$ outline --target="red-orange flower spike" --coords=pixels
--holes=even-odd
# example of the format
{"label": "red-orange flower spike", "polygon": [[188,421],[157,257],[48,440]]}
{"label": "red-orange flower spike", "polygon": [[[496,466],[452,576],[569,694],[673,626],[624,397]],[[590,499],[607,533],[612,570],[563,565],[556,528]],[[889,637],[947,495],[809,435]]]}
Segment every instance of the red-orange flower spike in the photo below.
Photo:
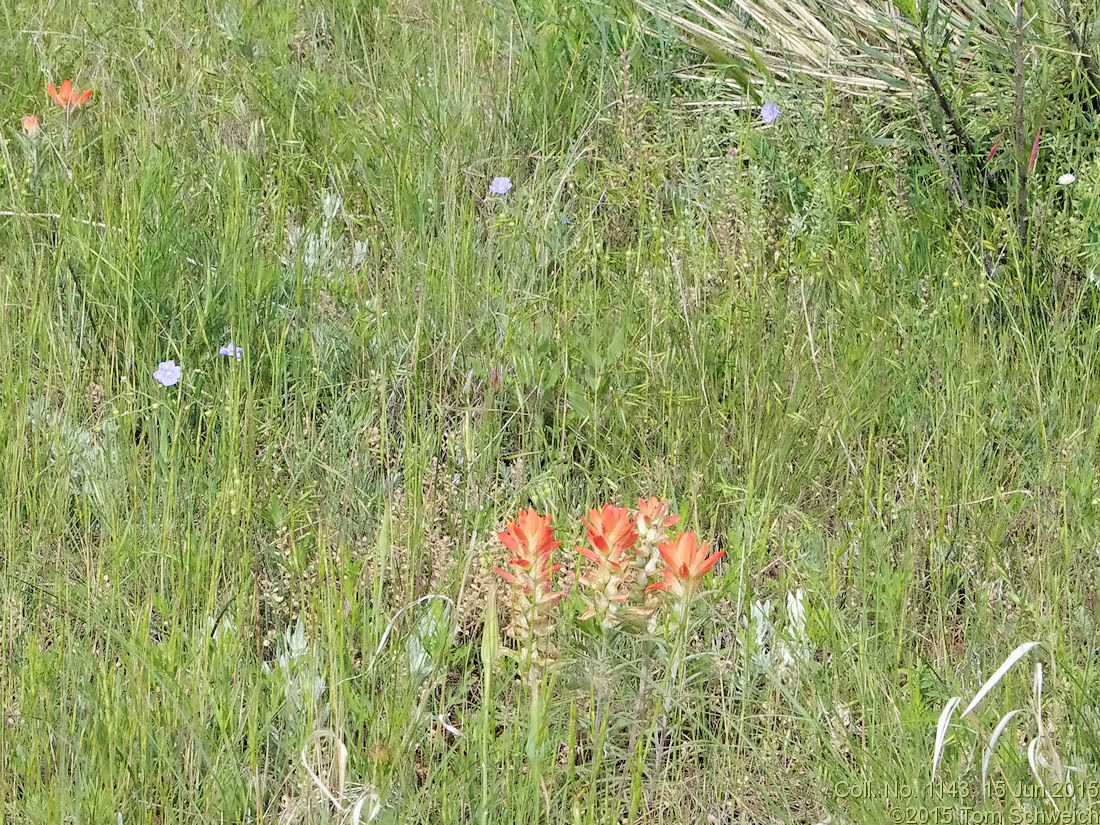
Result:
{"label": "red-orange flower spike", "polygon": [[649,590],[663,590],[685,598],[690,598],[695,592],[703,577],[725,553],[721,551],[709,555],[709,545],[705,542],[698,544],[695,533],[688,531],[680,535],[672,542],[660,545],[659,551],[666,564],[664,572],[664,581],[649,585]]}
{"label": "red-orange flower spike", "polygon": [[635,522],[628,509],[606,504],[601,510],[591,509],[588,520],[581,519],[587,530],[587,537],[598,554],[586,548],[579,550],[585,557],[594,562],[608,561],[620,567],[624,555],[633,548],[638,539],[638,534],[635,530]]}
{"label": "red-orange flower spike", "polygon": [[658,549],[661,544],[669,540],[669,529],[680,521],[680,515],[669,515],[669,505],[652,496],[647,500],[639,497],[636,524],[636,528],[640,541],[636,549],[635,563],[639,569],[637,584],[642,590],[658,577],[658,571],[662,560]]}
{"label": "red-orange flower spike", "polygon": [[555,657],[556,651],[550,639],[552,631],[551,610],[563,597],[565,593],[553,591],[552,576],[562,565],[550,563],[550,553],[562,544],[555,540],[550,524],[551,515],[544,517],[533,511],[521,510],[515,521],[508,522],[507,529],[498,533],[498,537],[514,553],[508,562],[511,572],[498,566],[492,569],[510,585],[507,599],[511,612],[511,620],[507,628],[508,634],[518,642],[521,667],[527,672],[530,679],[537,683],[543,663]]}
{"label": "red-orange flower spike", "polygon": [[56,88],[52,83],[47,83],[47,92],[54,103],[69,111],[83,105],[89,101],[93,94],[93,89],[88,89],[82,92],[74,88],[71,81],[67,79],[62,82],[60,89]]}
{"label": "red-orange flower spike", "polygon": [[629,599],[628,587],[634,558],[634,548],[638,539],[633,516],[628,509],[607,504],[601,509],[591,509],[587,520],[583,520],[591,547],[579,547],[576,551],[593,563],[577,580],[585,589],[581,596],[587,609],[580,617],[581,621],[598,616],[603,627],[611,628],[621,623],[621,606]]}
{"label": "red-orange flower spike", "polygon": [[680,521],[680,515],[668,515],[669,508],[667,503],[662,502],[655,497],[651,497],[648,501],[639,496],[638,505],[638,529],[640,534],[653,530],[662,530],[673,526]]}
{"label": "red-orange flower spike", "polygon": [[[498,533],[498,537],[513,553],[513,557],[509,560],[508,564],[523,570],[534,570],[537,580],[543,583],[548,583],[551,574],[560,568],[560,565],[549,565],[549,554],[560,545],[561,541],[555,541],[553,531],[550,525],[551,515],[543,517],[533,511],[521,510],[516,520],[508,522],[507,529]],[[498,566],[493,569],[507,581],[516,582],[515,577]]]}

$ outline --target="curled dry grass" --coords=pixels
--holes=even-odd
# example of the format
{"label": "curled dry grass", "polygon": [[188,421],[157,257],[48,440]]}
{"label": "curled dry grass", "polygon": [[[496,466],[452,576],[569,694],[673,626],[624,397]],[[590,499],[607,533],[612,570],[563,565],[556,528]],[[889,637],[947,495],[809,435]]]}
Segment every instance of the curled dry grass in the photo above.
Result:
{"label": "curled dry grass", "polygon": [[[864,0],[732,0],[726,9],[710,0],[636,0],[640,6],[673,26],[684,40],[707,56],[710,65],[680,75],[686,79],[716,81],[726,85],[733,104],[760,104],[763,89],[783,86],[828,84],[849,95],[908,95],[915,85],[944,97],[936,65],[941,54],[949,68],[962,71],[979,53],[997,61],[1012,57],[1010,34],[1015,24],[1010,10],[972,0],[935,3],[922,10],[911,4],[875,3]],[[1055,21],[1057,14],[1039,3],[1024,33],[1026,45],[1072,49],[1079,38],[1076,25],[1044,27],[1042,17]],[[1091,52],[1079,48],[1087,66],[1092,66]]]}

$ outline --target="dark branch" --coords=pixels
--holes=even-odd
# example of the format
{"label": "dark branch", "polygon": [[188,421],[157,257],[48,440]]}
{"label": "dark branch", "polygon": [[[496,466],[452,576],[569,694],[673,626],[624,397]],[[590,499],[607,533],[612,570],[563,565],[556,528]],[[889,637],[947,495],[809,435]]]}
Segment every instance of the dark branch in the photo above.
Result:
{"label": "dark branch", "polygon": [[1026,248],[1028,239],[1028,227],[1027,184],[1029,169],[1024,121],[1025,111],[1023,67],[1023,0],[1016,0],[1014,73],[1015,87],[1015,115],[1017,170],[1017,215],[1019,236],[1021,248]]}
{"label": "dark branch", "polygon": [[917,59],[929,83],[933,89],[955,135],[970,155],[977,155],[974,144],[966,132],[958,118],[939,81],[937,76],[922,51],[908,36],[905,41]]}
{"label": "dark branch", "polygon": [[1063,10],[1069,38],[1076,50],[1080,53],[1084,70],[1095,95],[1100,93],[1100,71],[1097,67],[1093,54],[1086,49],[1082,36],[1075,26],[1071,13],[1070,0],[1065,0]]}

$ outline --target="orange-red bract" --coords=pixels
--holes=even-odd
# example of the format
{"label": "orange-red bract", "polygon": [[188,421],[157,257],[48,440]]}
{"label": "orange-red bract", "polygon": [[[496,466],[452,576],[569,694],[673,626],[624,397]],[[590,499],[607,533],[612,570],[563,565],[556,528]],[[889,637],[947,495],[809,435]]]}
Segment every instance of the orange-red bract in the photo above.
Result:
{"label": "orange-red bract", "polygon": [[579,547],[576,551],[592,563],[577,579],[584,589],[581,597],[587,609],[579,618],[583,621],[598,615],[603,628],[611,628],[621,623],[624,614],[619,609],[629,598],[628,587],[635,562],[634,551],[639,538],[632,513],[625,508],[607,504],[599,509],[593,508],[582,522],[587,529],[587,537],[591,547]]}
{"label": "orange-red bract", "polygon": [[47,84],[47,91],[52,101],[66,110],[71,110],[83,105],[91,99],[93,92],[90,88],[82,92],[74,88],[71,80],[66,79],[62,83],[60,89],[56,88],[52,82]]}
{"label": "orange-red bract", "polygon": [[655,527],[666,528],[673,526],[681,520],[679,515],[668,515],[668,504],[661,501],[654,496],[646,500],[639,496],[638,503],[638,518],[643,524],[639,526],[640,530],[645,529],[642,525],[651,528]]}
{"label": "orange-red bract", "polygon": [[680,535],[673,541],[659,546],[660,553],[665,562],[664,581],[650,585],[648,589],[655,590],[663,590],[683,596],[689,596],[693,594],[704,576],[725,553],[721,551],[711,554],[708,542],[698,543],[694,532],[688,531]]}
{"label": "orange-red bract", "polygon": [[[506,530],[498,533],[498,538],[514,553],[507,563],[521,571],[529,571],[530,581],[520,582],[514,575],[499,567],[494,567],[494,571],[506,581],[533,591],[532,582],[549,587],[551,575],[561,568],[561,564],[550,564],[549,559],[550,553],[560,545],[561,541],[556,541],[550,524],[551,516],[541,516],[535,511],[521,510],[515,520],[508,522]],[[559,593],[540,594],[540,596],[551,599],[551,603],[555,603],[565,594]]]}
{"label": "orange-red bract", "polygon": [[515,520],[508,522],[507,529],[498,533],[498,537],[513,553],[507,564],[511,569],[493,568],[509,585],[506,598],[512,617],[505,631],[519,643],[517,651],[521,667],[532,681],[533,685],[537,684],[544,664],[554,659],[557,653],[551,639],[553,630],[552,609],[566,594],[554,591],[552,576],[562,566],[550,563],[550,553],[562,543],[555,540],[550,524],[550,514],[544,517],[533,511],[521,510]]}
{"label": "orange-red bract", "polygon": [[623,563],[626,553],[633,548],[638,539],[634,521],[628,509],[607,504],[601,509],[592,509],[587,520],[581,519],[587,530],[588,539],[597,552],[584,548],[579,548],[579,552],[591,561],[598,563],[607,561],[617,568]]}

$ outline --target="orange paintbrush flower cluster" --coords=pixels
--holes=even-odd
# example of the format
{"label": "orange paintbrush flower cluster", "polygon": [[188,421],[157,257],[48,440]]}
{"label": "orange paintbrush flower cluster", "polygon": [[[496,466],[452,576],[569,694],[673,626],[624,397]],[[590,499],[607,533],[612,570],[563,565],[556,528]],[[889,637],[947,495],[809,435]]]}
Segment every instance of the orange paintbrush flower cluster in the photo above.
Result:
{"label": "orange paintbrush flower cluster", "polygon": [[[68,114],[89,101],[93,94],[93,89],[87,89],[82,92],[74,87],[71,80],[65,79],[59,89],[51,82],[46,83],[46,90],[51,100]],[[34,114],[28,114],[22,118],[22,131],[25,138],[36,139],[42,135],[42,128],[39,116]]]}
{"label": "orange paintbrush flower cluster", "polygon": [[52,101],[69,112],[86,103],[91,99],[93,92],[92,88],[82,92],[74,88],[72,82],[66,78],[62,83],[60,88],[56,88],[52,82],[47,83],[47,91]]}
{"label": "orange paintbrush flower cluster", "polygon": [[[699,544],[694,532],[686,532],[669,542],[669,529],[679,522],[679,515],[670,515],[668,505],[655,498],[639,499],[637,511],[609,504],[589,512],[587,519],[582,519],[589,545],[575,549],[589,564],[576,579],[582,588],[580,595],[586,609],[580,620],[596,618],[603,628],[613,628],[632,620],[646,619],[657,606],[656,591],[664,591],[675,603],[675,614],[682,620],[689,601],[697,594],[701,581],[724,553],[710,553],[708,543]],[[509,598],[512,616],[507,632],[520,644],[520,662],[526,666],[540,665],[556,654],[549,639],[552,625],[551,611],[564,594],[554,589],[552,578],[562,565],[551,563],[549,554],[561,544],[554,539],[549,517],[521,509],[518,518],[497,535],[512,552],[507,569],[493,568],[511,586]]]}
{"label": "orange paintbrush flower cluster", "polygon": [[669,505],[652,496],[647,500],[639,498],[637,514],[637,528],[640,539],[638,554],[642,561],[642,574],[638,585],[644,590],[646,586],[658,578],[662,558],[658,547],[669,539],[669,529],[679,523],[680,515],[669,515]]}
{"label": "orange paintbrush flower cluster", "polygon": [[663,590],[683,600],[689,600],[697,591],[700,583],[705,575],[724,554],[724,552],[709,553],[709,545],[705,542],[699,544],[694,532],[684,532],[672,542],[659,545],[659,551],[666,564],[664,571],[664,580],[650,585],[649,590]]}
{"label": "orange paintbrush flower cluster", "polygon": [[595,509],[590,511],[588,520],[583,520],[591,548],[585,547],[577,548],[577,552],[593,564],[578,578],[578,582],[587,589],[583,596],[587,609],[580,617],[581,621],[596,616],[604,628],[618,626],[622,618],[623,608],[629,597],[629,580],[636,565],[635,547],[639,536],[635,529],[635,520],[627,509],[607,504],[601,510]]}
{"label": "orange paintbrush flower cluster", "polygon": [[552,578],[562,565],[550,563],[550,553],[562,544],[555,540],[549,515],[544,517],[533,511],[521,510],[515,521],[508,522],[506,530],[498,533],[498,537],[513,553],[507,564],[511,570],[494,567],[495,572],[511,585],[508,599],[512,619],[506,630],[519,644],[521,668],[537,673],[545,661],[553,658],[556,653],[550,639],[552,626],[551,610],[565,594],[554,590]]}

